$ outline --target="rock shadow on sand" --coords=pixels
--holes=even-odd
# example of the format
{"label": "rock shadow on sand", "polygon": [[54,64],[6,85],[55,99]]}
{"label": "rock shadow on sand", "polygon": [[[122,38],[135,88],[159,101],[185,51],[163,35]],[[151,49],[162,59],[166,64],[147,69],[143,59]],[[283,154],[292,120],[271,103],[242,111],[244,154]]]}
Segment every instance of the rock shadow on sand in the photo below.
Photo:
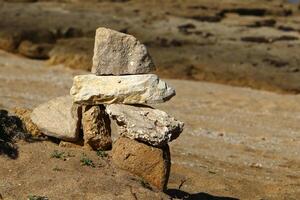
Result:
{"label": "rock shadow on sand", "polygon": [[168,189],[165,193],[169,195],[173,200],[173,198],[175,199],[192,200],[239,200],[239,199],[231,197],[214,196],[203,192],[191,194],[179,189]]}
{"label": "rock shadow on sand", "polygon": [[12,159],[17,159],[19,154],[18,147],[16,143],[19,140],[23,140],[27,142],[32,142],[41,141],[41,139],[36,138],[32,138],[30,134],[28,134],[24,128],[22,121],[19,117],[15,116],[9,114],[8,111],[0,109],[0,156],[4,155]]}

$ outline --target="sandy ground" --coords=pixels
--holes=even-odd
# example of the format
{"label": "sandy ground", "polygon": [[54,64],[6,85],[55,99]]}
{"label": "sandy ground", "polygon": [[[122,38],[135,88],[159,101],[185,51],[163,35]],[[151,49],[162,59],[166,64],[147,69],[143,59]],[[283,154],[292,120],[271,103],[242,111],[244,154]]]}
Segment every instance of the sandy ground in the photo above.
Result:
{"label": "sandy ground", "polygon": [[[300,95],[283,95],[246,88],[234,87],[210,83],[190,81],[166,80],[176,88],[177,96],[169,102],[157,106],[185,122],[186,126],[184,131],[179,139],[171,143],[172,161],[172,169],[167,193],[174,197],[181,199],[188,195],[190,199],[277,199],[298,200],[300,193]],[[140,194],[139,199],[150,199],[167,198],[164,194],[152,192],[142,187],[139,181],[132,180],[132,176],[111,167],[109,158],[98,158],[94,152],[87,152],[82,150],[62,148],[51,142],[37,142],[33,143],[19,142],[19,158],[11,159],[4,156],[0,156],[0,193],[4,199],[22,199],[31,194],[47,196],[52,199],[96,199],[100,196],[109,199],[135,199],[133,194]],[[17,107],[33,108],[37,105],[54,97],[68,93],[72,80],[73,75],[84,73],[84,71],[66,70],[63,66],[46,67],[44,61],[35,61],[10,54],[0,51],[0,107],[7,110]],[[79,164],[83,152],[97,163],[97,168],[90,168]],[[50,158],[51,153],[55,150],[63,151],[75,156],[67,157],[66,161]],[[128,188],[126,184],[131,185],[133,189]],[[53,168],[63,169],[57,171]]]}

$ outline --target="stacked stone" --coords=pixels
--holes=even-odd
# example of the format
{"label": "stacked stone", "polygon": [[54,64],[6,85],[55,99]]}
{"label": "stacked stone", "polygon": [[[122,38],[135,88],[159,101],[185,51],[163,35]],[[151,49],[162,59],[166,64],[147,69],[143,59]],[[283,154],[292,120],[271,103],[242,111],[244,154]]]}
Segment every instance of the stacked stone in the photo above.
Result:
{"label": "stacked stone", "polygon": [[[170,171],[170,155],[168,143],[178,137],[183,129],[183,123],[178,121],[161,110],[155,109],[147,105],[165,102],[172,98],[175,94],[175,90],[157,76],[149,73],[156,69],[145,46],[138,41],[135,37],[105,28],[98,28],[96,32],[92,74],[75,76],[73,81],[73,85],[70,91],[70,96],[59,97],[40,105],[34,109],[31,115],[32,120],[44,134],[64,140],[59,144],[68,145],[66,141],[85,144],[83,146],[95,150],[108,150],[112,148],[112,158],[115,165],[120,168],[126,170],[143,178],[153,186],[161,190],[166,188]],[[111,119],[117,121],[119,136],[112,146],[111,131]],[[80,137],[82,131],[84,137]]]}
{"label": "stacked stone", "polygon": [[154,186],[162,190],[165,189],[168,179],[170,168],[170,155],[168,143],[177,138],[182,131],[183,127],[183,123],[176,120],[164,112],[145,105],[165,102],[170,99],[175,95],[175,90],[157,76],[149,73],[155,70],[155,66],[145,46],[138,41],[135,37],[105,28],[98,28],[96,32],[93,61],[92,75],[82,75],[74,77],[74,81],[70,93],[75,103],[85,106],[89,106],[102,105],[106,107],[106,111],[112,119],[116,121],[119,127],[118,131],[120,136],[115,142],[113,146],[112,157],[115,165],[140,176]]}

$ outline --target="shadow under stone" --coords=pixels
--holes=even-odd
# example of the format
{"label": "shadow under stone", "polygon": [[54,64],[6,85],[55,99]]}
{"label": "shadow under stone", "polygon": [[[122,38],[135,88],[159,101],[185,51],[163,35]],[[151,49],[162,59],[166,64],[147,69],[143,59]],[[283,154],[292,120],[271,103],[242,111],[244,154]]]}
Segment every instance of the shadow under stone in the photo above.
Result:
{"label": "shadow under stone", "polygon": [[227,197],[215,196],[205,193],[202,192],[198,193],[191,194],[181,190],[177,189],[169,189],[164,193],[168,194],[171,198],[187,200],[239,200],[239,199],[231,197]]}
{"label": "shadow under stone", "polygon": [[9,115],[8,111],[4,110],[0,110],[0,155],[5,155],[9,157],[10,158],[15,159],[17,158],[19,154],[18,147],[15,143],[19,140],[23,140],[27,142],[29,142],[42,141],[39,139],[33,138],[32,139],[30,134],[28,134],[24,128],[23,124],[21,119],[15,116],[11,115]]}

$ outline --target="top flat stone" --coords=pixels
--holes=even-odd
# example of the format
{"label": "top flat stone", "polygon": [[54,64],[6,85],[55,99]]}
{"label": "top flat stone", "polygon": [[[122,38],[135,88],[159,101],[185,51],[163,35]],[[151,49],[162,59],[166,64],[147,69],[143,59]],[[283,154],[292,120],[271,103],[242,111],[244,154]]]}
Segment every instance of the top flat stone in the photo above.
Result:
{"label": "top flat stone", "polygon": [[109,29],[100,27],[96,30],[95,43],[94,49],[93,64],[91,72],[97,75],[119,75],[140,74],[144,74],[149,73],[155,70],[155,66],[144,44],[142,44],[133,36]]}

